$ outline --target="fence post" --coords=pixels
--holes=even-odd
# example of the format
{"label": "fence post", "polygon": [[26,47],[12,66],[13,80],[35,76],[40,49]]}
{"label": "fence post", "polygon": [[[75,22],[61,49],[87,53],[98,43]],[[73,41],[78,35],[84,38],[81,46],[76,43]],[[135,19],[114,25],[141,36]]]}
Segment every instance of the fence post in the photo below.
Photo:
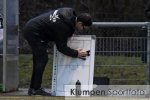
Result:
{"label": "fence post", "polygon": [[147,94],[150,95],[150,23],[147,23],[147,78],[148,82],[147,80],[148,89]]}
{"label": "fence post", "polygon": [[18,48],[18,33],[19,21],[18,17],[19,9],[19,0],[3,0],[3,24],[4,28],[3,35],[3,66],[2,73],[3,71],[2,82],[3,92],[14,91],[18,89],[19,80],[18,73],[18,53],[19,55]]}
{"label": "fence post", "polygon": [[7,1],[5,0],[3,0],[3,14],[4,18],[3,23],[4,27],[3,34],[3,75],[2,73],[3,77],[3,81],[2,88],[3,86],[3,91],[5,91],[6,85],[6,5]]}

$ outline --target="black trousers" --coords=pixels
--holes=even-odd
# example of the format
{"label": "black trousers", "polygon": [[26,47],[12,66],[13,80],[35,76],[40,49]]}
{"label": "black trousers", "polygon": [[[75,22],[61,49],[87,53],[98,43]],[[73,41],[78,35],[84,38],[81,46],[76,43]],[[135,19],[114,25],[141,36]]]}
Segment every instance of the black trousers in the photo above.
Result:
{"label": "black trousers", "polygon": [[32,32],[31,34],[31,30],[30,33],[25,33],[24,36],[30,46],[32,50],[33,58],[33,69],[31,81],[30,86],[30,88],[37,89],[39,89],[40,88],[42,83],[42,79],[43,73],[45,69],[45,67],[48,61],[48,52],[47,54],[48,43],[40,39],[41,38],[35,35],[34,36]]}

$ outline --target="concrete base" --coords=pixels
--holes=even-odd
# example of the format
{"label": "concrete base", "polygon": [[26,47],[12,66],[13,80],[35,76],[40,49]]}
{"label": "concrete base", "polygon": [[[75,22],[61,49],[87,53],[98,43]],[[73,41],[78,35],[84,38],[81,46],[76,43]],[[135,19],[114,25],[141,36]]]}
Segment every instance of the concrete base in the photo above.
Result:
{"label": "concrete base", "polygon": [[28,89],[26,88],[19,88],[19,90],[18,91],[14,91],[6,93],[0,93],[0,96],[27,96],[27,93]]}
{"label": "concrete base", "polygon": [[[28,96],[28,88],[19,88],[19,90],[18,91],[14,91],[6,93],[0,93],[0,96]],[[50,91],[50,89],[45,89],[46,91]]]}

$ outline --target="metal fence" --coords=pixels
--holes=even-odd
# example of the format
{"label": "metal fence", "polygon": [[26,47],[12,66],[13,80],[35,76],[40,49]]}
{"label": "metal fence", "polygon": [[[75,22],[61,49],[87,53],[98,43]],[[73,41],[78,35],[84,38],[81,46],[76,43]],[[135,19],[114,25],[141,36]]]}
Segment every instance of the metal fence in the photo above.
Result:
{"label": "metal fence", "polygon": [[[96,35],[97,39],[96,40],[96,49],[95,54],[96,52],[95,59],[95,67],[94,76],[97,77],[106,77],[110,79],[110,80],[109,84],[114,85],[120,84],[121,85],[143,85],[150,84],[149,78],[150,74],[149,71],[150,63],[149,59],[150,55],[149,56],[150,46],[147,44],[150,44],[149,33],[150,35],[149,24],[150,23],[144,22],[100,22],[98,23],[94,23],[93,28],[87,33],[90,35]],[[20,73],[20,86],[18,87],[29,87],[32,69],[32,64],[30,64],[32,59],[32,58],[31,54],[27,55],[20,55],[20,62],[24,62],[25,63],[20,63],[21,68]],[[50,52],[49,59],[48,67],[45,68],[49,68],[51,69],[46,69],[47,73],[43,80],[44,86],[45,87],[49,87],[51,82],[51,75],[48,74],[53,72],[52,71],[52,60],[53,62],[52,52]],[[54,47],[50,44],[50,48]],[[49,50],[52,51],[54,50]]]}
{"label": "metal fence", "polygon": [[96,48],[95,72],[95,76],[102,77],[108,77],[110,80],[110,84],[115,84],[113,85],[119,84],[123,85],[128,84],[126,85],[133,84],[131,85],[136,84],[140,85],[149,84],[149,64],[149,45],[148,45],[150,40],[149,39],[149,23],[145,22],[95,22],[94,24],[96,28],[90,33],[95,34],[97,35]]}

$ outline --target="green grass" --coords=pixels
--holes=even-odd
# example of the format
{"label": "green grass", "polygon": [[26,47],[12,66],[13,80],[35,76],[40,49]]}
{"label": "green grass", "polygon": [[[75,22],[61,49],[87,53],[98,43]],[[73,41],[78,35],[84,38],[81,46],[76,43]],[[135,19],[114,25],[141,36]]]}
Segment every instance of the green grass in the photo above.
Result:
{"label": "green grass", "polygon": [[[94,76],[96,76],[107,77],[111,79],[110,82],[110,84],[116,85],[117,84],[130,84],[135,85],[135,84],[139,85],[143,85],[146,84],[146,64],[145,64],[141,61],[141,57],[133,57],[117,56],[114,57],[110,56],[106,56],[100,57],[102,56],[96,56],[95,63],[95,65],[100,65],[97,67],[95,67]],[[116,81],[112,79],[114,79],[119,79]],[[122,79],[124,80],[119,80]]]}
{"label": "green grass", "polygon": [[[109,56],[96,56],[95,59],[95,65],[99,65],[98,66],[94,68],[94,76],[103,77],[108,77],[110,80],[110,84],[114,85],[121,84],[125,85],[135,84],[142,85],[146,84],[146,64],[145,64],[142,62],[140,57],[133,57],[117,56],[113,57]],[[20,54],[19,63],[20,71],[19,75],[20,79],[19,80],[20,82],[19,87],[29,87],[31,77],[32,73],[32,55],[30,54]],[[42,86],[44,87],[51,88],[52,72],[52,68],[53,56],[51,55],[49,55],[49,61],[45,69]],[[122,80],[114,80],[112,79],[124,79]],[[139,66],[134,66],[137,65]],[[127,79],[129,80],[126,80]]]}
{"label": "green grass", "polygon": [[[32,55],[30,54],[21,54],[19,57],[19,66],[20,70],[19,75],[19,87],[29,87],[32,73]],[[45,87],[50,87],[51,85],[52,71],[52,59],[53,59],[52,55],[49,55],[49,60],[45,69],[43,77],[43,81],[42,86]]]}
{"label": "green grass", "polygon": [[2,84],[0,84],[0,92],[2,92],[3,86],[2,88]]}

